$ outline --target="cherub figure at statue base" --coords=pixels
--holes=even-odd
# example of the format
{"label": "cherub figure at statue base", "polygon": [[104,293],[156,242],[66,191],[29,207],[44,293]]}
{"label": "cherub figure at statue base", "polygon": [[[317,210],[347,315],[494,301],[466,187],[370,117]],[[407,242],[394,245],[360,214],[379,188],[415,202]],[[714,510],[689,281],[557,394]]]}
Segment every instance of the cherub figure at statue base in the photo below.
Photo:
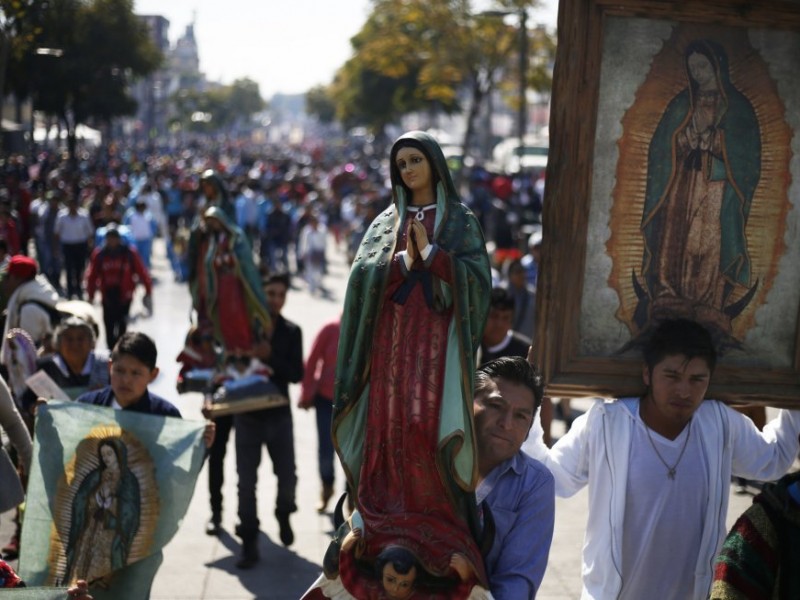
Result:
{"label": "cherub figure at statue base", "polygon": [[[388,546],[371,562],[362,555],[365,546],[362,529],[353,523],[361,523],[356,512],[353,518],[342,526],[326,554],[324,566],[325,572],[303,596],[303,600],[325,599],[348,600],[357,598],[368,600],[443,600],[447,598],[463,598],[467,600],[489,600],[493,598],[489,591],[476,583],[478,577],[464,554],[456,553],[449,558],[452,577],[447,578],[434,576],[424,570],[412,552],[399,545]],[[358,590],[358,596],[354,596],[348,589]],[[346,531],[344,538],[339,537]]]}

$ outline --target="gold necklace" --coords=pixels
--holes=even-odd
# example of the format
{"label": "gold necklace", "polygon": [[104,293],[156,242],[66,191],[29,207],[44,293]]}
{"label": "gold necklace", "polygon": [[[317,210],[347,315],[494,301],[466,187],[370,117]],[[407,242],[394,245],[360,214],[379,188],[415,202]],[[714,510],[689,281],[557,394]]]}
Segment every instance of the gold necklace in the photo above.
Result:
{"label": "gold necklace", "polygon": [[682,448],[678,458],[674,465],[670,466],[664,459],[658,450],[656,445],[651,435],[650,430],[646,423],[642,422],[645,425],[647,436],[659,460],[667,469],[667,475],[670,480],[674,480],[676,475],[676,469],[682,458],[687,448],[691,432],[691,427],[692,421],[690,420],[688,425],[687,434]]}

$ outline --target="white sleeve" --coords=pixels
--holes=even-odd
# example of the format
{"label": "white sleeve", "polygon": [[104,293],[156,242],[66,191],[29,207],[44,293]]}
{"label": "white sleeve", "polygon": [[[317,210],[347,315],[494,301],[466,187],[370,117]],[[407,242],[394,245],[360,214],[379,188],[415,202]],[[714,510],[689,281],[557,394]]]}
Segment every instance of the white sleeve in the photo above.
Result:
{"label": "white sleeve", "polygon": [[731,437],[733,444],[732,475],[760,481],[773,481],[785,475],[797,457],[800,446],[798,439],[800,432],[800,410],[780,410],[778,416],[767,424],[763,431],[759,431],[750,419],[730,408],[725,406],[731,428]]}
{"label": "white sleeve", "polygon": [[413,263],[407,251],[404,250],[397,253],[397,255],[401,257],[406,268],[405,271],[407,272],[411,270]]}
{"label": "white sleeve", "polygon": [[570,497],[579,491],[588,483],[589,475],[589,465],[588,446],[590,420],[596,408],[596,404],[586,413],[575,419],[570,429],[553,447],[548,449],[542,440],[543,433],[538,412],[530,433],[522,447],[523,451],[549,468],[555,479],[556,495],[563,497]]}

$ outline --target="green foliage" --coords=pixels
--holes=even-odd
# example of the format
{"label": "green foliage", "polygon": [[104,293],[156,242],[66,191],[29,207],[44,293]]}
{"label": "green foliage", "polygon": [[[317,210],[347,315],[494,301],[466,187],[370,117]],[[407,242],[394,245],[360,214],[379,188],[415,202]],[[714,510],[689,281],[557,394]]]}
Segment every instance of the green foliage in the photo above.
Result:
{"label": "green foliage", "polygon": [[[134,114],[137,105],[128,93],[129,82],[155,71],[164,59],[149,37],[146,25],[133,14],[133,0],[0,0],[6,13],[4,30],[8,35],[11,48],[7,70],[6,89],[21,99],[32,94],[35,108],[60,118],[72,133],[78,124],[93,121],[105,122],[117,116]],[[57,49],[61,56],[37,54],[37,48]]]}
{"label": "green foliage", "polygon": [[462,15],[467,4],[465,0],[375,0],[372,12],[361,31],[351,40],[355,55],[339,70],[330,91],[335,104],[337,117],[346,124],[363,123],[377,131],[402,114],[414,111],[435,110],[452,113],[460,110],[458,91],[465,78],[460,42],[464,39]]}
{"label": "green foliage", "polygon": [[265,103],[260,93],[259,85],[254,81],[248,78],[236,79],[231,86],[228,86],[229,94],[227,101],[234,118],[248,118],[265,108]]}
{"label": "green foliage", "polygon": [[330,90],[324,86],[317,86],[307,91],[305,98],[305,107],[307,115],[316,116],[320,123],[329,124],[334,121],[336,114],[336,107],[330,93]]}
{"label": "green foliage", "polygon": [[556,39],[554,34],[542,27],[536,27],[529,34],[530,60],[530,67],[528,73],[528,84],[530,88],[540,93],[549,92],[552,86],[552,67],[556,50]]}
{"label": "green foliage", "polygon": [[204,92],[188,89],[181,90],[171,98],[176,116],[172,123],[188,131],[197,132],[210,132],[249,120],[252,115],[264,109],[266,105],[260,94],[259,86],[256,82],[247,78],[235,80],[231,85],[218,87]]}
{"label": "green foliage", "polygon": [[362,123],[378,133],[388,123],[412,109],[405,108],[410,105],[409,96],[413,94],[415,74],[410,72],[401,78],[387,76],[366,67],[362,61],[354,58],[347,62],[337,75],[332,86],[332,94],[336,104],[336,116],[347,128]]}
{"label": "green foliage", "polygon": [[3,16],[0,20],[0,29],[7,44],[5,71],[0,78],[3,83],[2,88],[5,94],[12,93],[19,98],[27,97],[31,89],[29,74],[33,68],[35,48],[43,46],[38,43],[44,28],[44,14],[49,5],[48,0],[0,0],[0,12]]}
{"label": "green foliage", "polygon": [[[519,28],[513,24],[506,24],[501,18],[474,14],[470,0],[373,0],[373,9],[362,29],[352,38],[353,56],[339,70],[327,93],[334,105],[336,117],[346,125],[365,125],[378,132],[387,124],[410,112],[419,111],[453,113],[463,111],[463,97],[470,97],[470,119],[496,81],[518,82]],[[527,79],[534,90],[548,89],[550,84],[549,69],[555,46],[554,38],[542,30],[529,30],[530,68]],[[536,5],[539,0],[498,0],[497,9],[514,14]]]}

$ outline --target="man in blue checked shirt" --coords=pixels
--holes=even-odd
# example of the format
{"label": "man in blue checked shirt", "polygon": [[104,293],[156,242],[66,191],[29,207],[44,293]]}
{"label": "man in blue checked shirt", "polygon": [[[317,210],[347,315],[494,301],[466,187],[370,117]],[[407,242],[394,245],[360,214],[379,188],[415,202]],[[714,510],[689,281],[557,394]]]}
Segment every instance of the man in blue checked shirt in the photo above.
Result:
{"label": "man in blue checked shirt", "polygon": [[523,357],[503,357],[483,365],[476,373],[474,405],[474,416],[478,450],[478,466],[480,478],[476,494],[486,524],[490,523],[487,512],[494,523],[494,540],[490,550],[484,558],[492,595],[497,600],[517,600],[535,597],[544,575],[553,534],[555,497],[554,478],[545,466],[520,451],[544,396],[542,378]]}

